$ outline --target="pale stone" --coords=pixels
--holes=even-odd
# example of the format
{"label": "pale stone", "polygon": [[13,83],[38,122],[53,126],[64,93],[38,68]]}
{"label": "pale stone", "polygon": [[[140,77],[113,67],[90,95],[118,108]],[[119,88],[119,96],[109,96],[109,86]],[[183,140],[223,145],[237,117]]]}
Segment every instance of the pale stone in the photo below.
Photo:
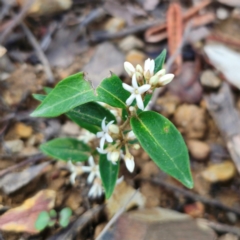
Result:
{"label": "pale stone", "polygon": [[222,182],[227,181],[233,178],[235,174],[236,170],[234,164],[230,161],[227,161],[220,163],[212,165],[211,165],[205,170],[201,173],[204,179],[212,183],[218,182]]}
{"label": "pale stone", "polygon": [[208,157],[210,153],[210,149],[209,145],[204,142],[196,140],[188,140],[187,143],[188,148],[192,157],[198,160],[204,160]]}

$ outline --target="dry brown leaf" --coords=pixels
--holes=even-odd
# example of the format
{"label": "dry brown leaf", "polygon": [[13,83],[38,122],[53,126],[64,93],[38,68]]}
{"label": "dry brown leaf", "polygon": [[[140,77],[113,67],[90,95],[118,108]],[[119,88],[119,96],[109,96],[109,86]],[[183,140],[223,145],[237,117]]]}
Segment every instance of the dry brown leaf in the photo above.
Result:
{"label": "dry brown leaf", "polygon": [[38,233],[38,231],[35,227],[35,223],[37,219],[40,212],[44,211],[48,211],[54,207],[55,198],[56,196],[56,192],[52,190],[42,190],[33,197],[26,200],[24,202],[21,206],[11,209],[5,213],[0,217],[0,229],[4,231],[23,232],[34,233]]}
{"label": "dry brown leaf", "polygon": [[[181,43],[182,39],[183,27],[183,18],[180,4],[178,3],[172,3],[169,8],[167,14],[167,28],[168,44],[168,48],[170,56],[172,56],[176,51]],[[180,73],[181,69],[182,62],[182,58],[180,54],[175,58],[176,69],[175,73],[178,74]]]}
{"label": "dry brown leaf", "polygon": [[[119,211],[119,209],[125,206],[125,204],[129,203],[128,204],[126,207],[126,209],[129,209],[133,207],[134,206],[143,207],[145,204],[145,197],[139,192],[138,191],[135,195],[136,190],[129,185],[124,181],[117,185],[116,186],[116,187],[113,194],[109,200],[108,200],[106,209],[107,209],[108,216],[109,220],[115,213]],[[131,201],[128,203],[128,202],[131,198]],[[133,196],[134,194],[134,198]]]}

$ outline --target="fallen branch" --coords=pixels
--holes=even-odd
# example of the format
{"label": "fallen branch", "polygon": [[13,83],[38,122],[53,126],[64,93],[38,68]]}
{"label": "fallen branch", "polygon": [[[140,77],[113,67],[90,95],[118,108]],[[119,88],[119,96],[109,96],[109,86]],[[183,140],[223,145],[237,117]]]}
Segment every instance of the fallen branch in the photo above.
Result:
{"label": "fallen branch", "polygon": [[54,77],[51,69],[50,66],[49,62],[41,48],[38,42],[35,37],[26,25],[22,22],[21,24],[21,28],[22,26],[24,32],[29,40],[31,44],[35,50],[37,55],[39,59],[42,63],[44,68],[45,74],[46,72],[47,78],[49,83],[54,83]]}
{"label": "fallen branch", "polygon": [[230,233],[235,235],[239,237],[240,237],[240,229],[239,227],[235,227],[224,224],[214,222],[204,219],[197,219],[197,222],[203,223],[217,232],[222,233]]}
{"label": "fallen branch", "polygon": [[30,157],[24,161],[21,162],[12,166],[1,171],[0,172],[0,177],[2,177],[10,172],[11,172],[20,168],[28,164],[33,163],[34,163],[43,159],[44,157],[45,156],[41,153],[39,154],[37,154]]}
{"label": "fallen branch", "polygon": [[28,11],[36,0],[28,0],[21,10],[14,18],[3,32],[0,37],[0,43],[2,46],[6,38],[16,26],[20,24],[22,20],[26,15]]}
{"label": "fallen branch", "polygon": [[145,23],[132,26],[115,33],[107,32],[97,32],[93,33],[90,37],[90,41],[95,42],[99,42],[103,41],[108,40],[125,37],[125,36],[138,33],[139,32],[145,31],[147,29],[157,24],[161,23],[162,22],[158,20],[154,20],[156,21],[153,21]]}
{"label": "fallen branch", "polygon": [[163,180],[158,179],[154,179],[136,178],[142,181],[146,181],[154,183],[174,192],[176,192],[182,195],[195,201],[199,201],[205,204],[223,209],[234,213],[240,216],[240,209],[230,207],[226,205],[225,205],[217,200],[207,198],[194,193],[188,190],[181,188],[178,187],[174,185],[170,184]]}

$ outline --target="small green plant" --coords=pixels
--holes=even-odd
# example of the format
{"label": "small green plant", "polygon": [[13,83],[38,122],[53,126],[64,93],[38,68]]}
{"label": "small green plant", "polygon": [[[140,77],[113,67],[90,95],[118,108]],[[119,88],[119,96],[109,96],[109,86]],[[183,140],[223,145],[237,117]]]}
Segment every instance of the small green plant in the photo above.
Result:
{"label": "small green plant", "polygon": [[[126,71],[132,79],[131,85],[122,82],[120,78],[112,73],[110,77],[103,80],[96,89],[92,88],[90,82],[85,80],[84,73],[81,72],[71,76],[59,82],[54,89],[45,88],[47,95],[34,94],[34,98],[42,102],[31,115],[34,117],[54,117],[64,114],[75,123],[91,132],[86,135],[82,140],[71,138],[64,138],[54,139],[41,145],[40,149],[46,154],[60,160],[67,161],[71,174],[70,180],[74,185],[76,176],[85,172],[89,173],[88,183],[92,185],[89,192],[89,197],[96,197],[101,195],[104,187],[105,197],[108,198],[112,195],[115,185],[122,179],[117,180],[119,172],[119,163],[122,158],[127,168],[132,173],[135,166],[133,155],[131,153],[132,149],[139,149],[140,145],[157,165],[161,169],[176,179],[189,188],[193,188],[193,183],[189,165],[189,158],[187,149],[184,141],[180,133],[168,119],[158,113],[146,110],[154,90],[167,84],[174,78],[174,74],[166,74],[162,68],[166,55],[165,49],[155,60],[147,59],[143,69],[139,64],[135,68],[130,62],[125,62],[124,65]],[[100,139],[99,146],[95,147],[88,142],[95,136]],[[81,163],[88,160],[90,166],[85,166]],[[94,162],[99,161],[99,165]]]}
{"label": "small green plant", "polygon": [[65,227],[68,226],[70,219],[70,218],[72,214],[72,210],[71,209],[67,207],[68,208],[63,208],[59,213],[59,214],[53,209],[48,212],[47,211],[43,211],[39,214],[36,223],[35,221],[35,226],[37,230],[41,231],[45,229],[47,227],[52,227],[56,224],[58,223],[61,227]]}

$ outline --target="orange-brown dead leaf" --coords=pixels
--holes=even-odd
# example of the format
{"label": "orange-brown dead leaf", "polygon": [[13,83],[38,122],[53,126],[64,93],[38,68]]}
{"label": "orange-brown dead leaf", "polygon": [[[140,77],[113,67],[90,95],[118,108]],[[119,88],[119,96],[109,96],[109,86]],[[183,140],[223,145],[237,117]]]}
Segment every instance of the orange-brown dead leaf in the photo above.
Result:
{"label": "orange-brown dead leaf", "polygon": [[[152,27],[148,29],[145,33],[145,40],[148,42],[158,42],[163,40],[167,38],[168,36],[166,31],[167,27],[167,23],[165,22],[163,22],[163,23],[157,26]],[[204,8],[210,4],[212,2],[209,0],[203,0],[205,1],[201,1],[198,5],[194,6],[186,11],[183,15],[183,19],[185,26],[187,23],[187,22],[196,16],[200,10]],[[200,22],[197,23],[196,26],[195,25],[195,19],[193,22],[194,27],[200,26]],[[209,23],[210,19],[208,15],[207,14],[209,13],[206,13],[208,19],[207,23]],[[201,16],[204,18],[205,14]],[[201,24],[207,24],[203,22],[202,22]],[[211,20],[213,21],[215,18]]]}
{"label": "orange-brown dead leaf", "polygon": [[35,223],[37,219],[40,212],[44,211],[48,211],[54,207],[55,198],[56,196],[56,192],[52,190],[42,190],[34,196],[33,197],[26,200],[24,202],[21,206],[11,209],[5,213],[0,217],[0,229],[4,231],[23,232],[34,233],[38,233],[38,231],[35,227]]}
{"label": "orange-brown dead leaf", "polygon": [[[182,39],[183,27],[183,19],[181,7],[179,3],[172,3],[169,8],[167,14],[167,26],[168,46],[168,50],[171,57],[176,51],[181,43]],[[175,58],[176,70],[175,72],[176,74],[180,73],[182,62],[182,58],[180,54]]]}

